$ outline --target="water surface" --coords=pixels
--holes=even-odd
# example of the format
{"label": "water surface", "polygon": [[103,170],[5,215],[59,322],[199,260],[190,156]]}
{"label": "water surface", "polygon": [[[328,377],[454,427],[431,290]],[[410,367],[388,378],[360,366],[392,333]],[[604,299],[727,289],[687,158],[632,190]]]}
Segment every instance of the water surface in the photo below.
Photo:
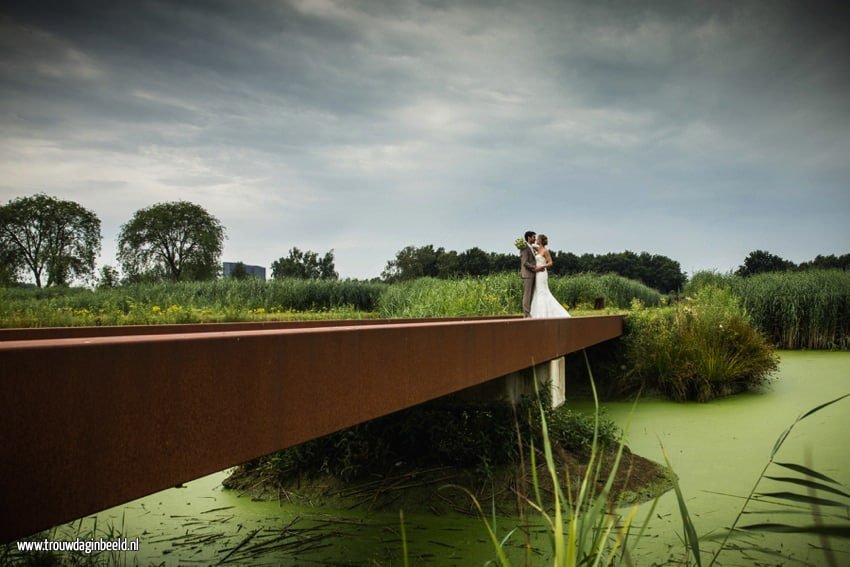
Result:
{"label": "water surface", "polygon": [[[221,488],[224,471],[97,514],[62,529],[69,534],[90,532],[96,520],[98,533],[113,528],[129,538],[140,538],[141,552],[115,557],[120,562],[144,564],[179,564],[360,565],[401,565],[402,543],[398,513],[305,508],[282,502],[257,502]],[[629,419],[628,444],[635,453],[663,463],[660,447],[663,443],[678,476],[699,534],[717,533],[732,523],[746,495],[767,462],[776,438],[803,412],[850,391],[850,353],[808,352],[784,352],[778,378],[762,391],[699,404],[643,399],[630,419],[631,403],[605,403],[608,416],[625,426]],[[480,565],[496,557],[482,522],[475,518],[407,513],[405,523],[411,565]],[[778,455],[778,460],[804,463],[850,486],[850,443],[850,400],[845,400],[799,423]],[[682,529],[674,493],[661,496],[646,537],[637,551],[637,565],[676,563],[685,556],[680,540]],[[782,551],[784,556],[820,565],[819,541],[793,536],[775,536],[761,541]],[[540,564],[547,564],[548,542],[539,526],[532,529]],[[523,533],[517,531],[508,547],[516,564],[523,564]],[[750,565],[754,562],[736,553],[723,554],[722,565]],[[502,536],[517,525],[517,519],[499,518],[498,530]],[[593,403],[587,400],[570,400],[571,407],[591,411]],[[839,564],[850,564],[845,542]],[[759,517],[756,521],[785,520],[779,517]],[[638,519],[648,514],[648,505],[643,505]],[[844,522],[850,521],[847,510],[843,510]]]}

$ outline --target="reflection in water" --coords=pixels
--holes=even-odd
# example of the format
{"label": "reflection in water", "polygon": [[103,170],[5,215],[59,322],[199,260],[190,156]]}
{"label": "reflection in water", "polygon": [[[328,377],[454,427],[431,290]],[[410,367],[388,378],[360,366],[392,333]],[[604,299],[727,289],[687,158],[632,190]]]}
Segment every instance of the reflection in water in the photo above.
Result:
{"label": "reflection in water", "polygon": [[[141,551],[116,560],[142,564],[303,564],[400,565],[402,545],[398,513],[372,513],[361,510],[308,509],[283,502],[256,502],[220,488],[227,472],[221,472],[96,515],[98,532],[114,529],[126,537],[140,539]],[[762,392],[740,395],[703,404],[642,399],[631,419],[627,441],[633,452],[661,462],[661,442],[670,456],[699,535],[721,534],[724,527],[731,524],[764,465],[779,434],[802,412],[850,391],[850,353],[784,352],[778,380]],[[496,557],[480,519],[475,518],[404,514],[410,564],[459,565],[482,564]],[[846,485],[850,485],[847,434],[850,429],[850,409],[845,401],[799,424],[782,449],[781,460],[808,464]],[[671,491],[662,496],[634,561],[638,566],[685,558],[675,495]],[[780,549],[783,556],[818,564],[822,555],[812,538],[784,535],[759,538],[758,542]],[[530,536],[541,564],[547,563],[548,541],[541,526],[534,526]],[[631,408],[631,403],[605,403],[608,415],[625,427]],[[514,563],[523,564],[525,535],[517,531],[507,547]],[[94,516],[62,528],[68,534],[91,532]],[[516,519],[499,519],[500,537],[516,526]],[[592,401],[570,401],[572,408],[592,411]],[[850,564],[846,542],[832,541],[832,545],[844,547],[841,563]],[[743,564],[737,556],[724,554],[721,563]],[[638,517],[641,521],[650,508],[646,504]],[[777,518],[761,517],[755,521],[777,521]],[[717,543],[705,542],[708,551]]]}

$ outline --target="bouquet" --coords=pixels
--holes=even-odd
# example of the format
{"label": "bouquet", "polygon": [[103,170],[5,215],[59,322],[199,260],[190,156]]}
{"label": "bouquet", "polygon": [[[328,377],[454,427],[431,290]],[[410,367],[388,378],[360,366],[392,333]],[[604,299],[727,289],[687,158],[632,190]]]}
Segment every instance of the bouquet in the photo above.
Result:
{"label": "bouquet", "polygon": [[517,238],[515,241],[515,245],[517,249],[521,251],[521,250],[525,249],[528,245],[526,241],[522,238]]}

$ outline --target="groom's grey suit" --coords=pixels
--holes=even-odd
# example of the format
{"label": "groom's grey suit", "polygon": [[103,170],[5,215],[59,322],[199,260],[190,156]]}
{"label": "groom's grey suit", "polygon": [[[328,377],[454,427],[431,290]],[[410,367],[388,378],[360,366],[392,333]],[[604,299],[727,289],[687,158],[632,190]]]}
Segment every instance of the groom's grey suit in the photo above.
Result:
{"label": "groom's grey suit", "polygon": [[535,281],[535,275],[536,263],[531,245],[528,245],[520,251],[521,267],[521,276],[523,280],[523,311],[524,317],[531,317],[531,305]]}

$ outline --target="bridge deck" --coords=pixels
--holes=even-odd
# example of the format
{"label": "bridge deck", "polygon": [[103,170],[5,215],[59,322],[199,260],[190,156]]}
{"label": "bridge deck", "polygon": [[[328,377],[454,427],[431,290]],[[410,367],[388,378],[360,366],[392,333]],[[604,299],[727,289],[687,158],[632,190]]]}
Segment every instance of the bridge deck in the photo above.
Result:
{"label": "bridge deck", "polygon": [[473,386],[621,335],[622,316],[605,316],[564,319],[477,318],[404,321],[380,320],[259,324],[181,325],[142,327],[0,331],[0,508],[0,541],[9,541],[296,444]]}

